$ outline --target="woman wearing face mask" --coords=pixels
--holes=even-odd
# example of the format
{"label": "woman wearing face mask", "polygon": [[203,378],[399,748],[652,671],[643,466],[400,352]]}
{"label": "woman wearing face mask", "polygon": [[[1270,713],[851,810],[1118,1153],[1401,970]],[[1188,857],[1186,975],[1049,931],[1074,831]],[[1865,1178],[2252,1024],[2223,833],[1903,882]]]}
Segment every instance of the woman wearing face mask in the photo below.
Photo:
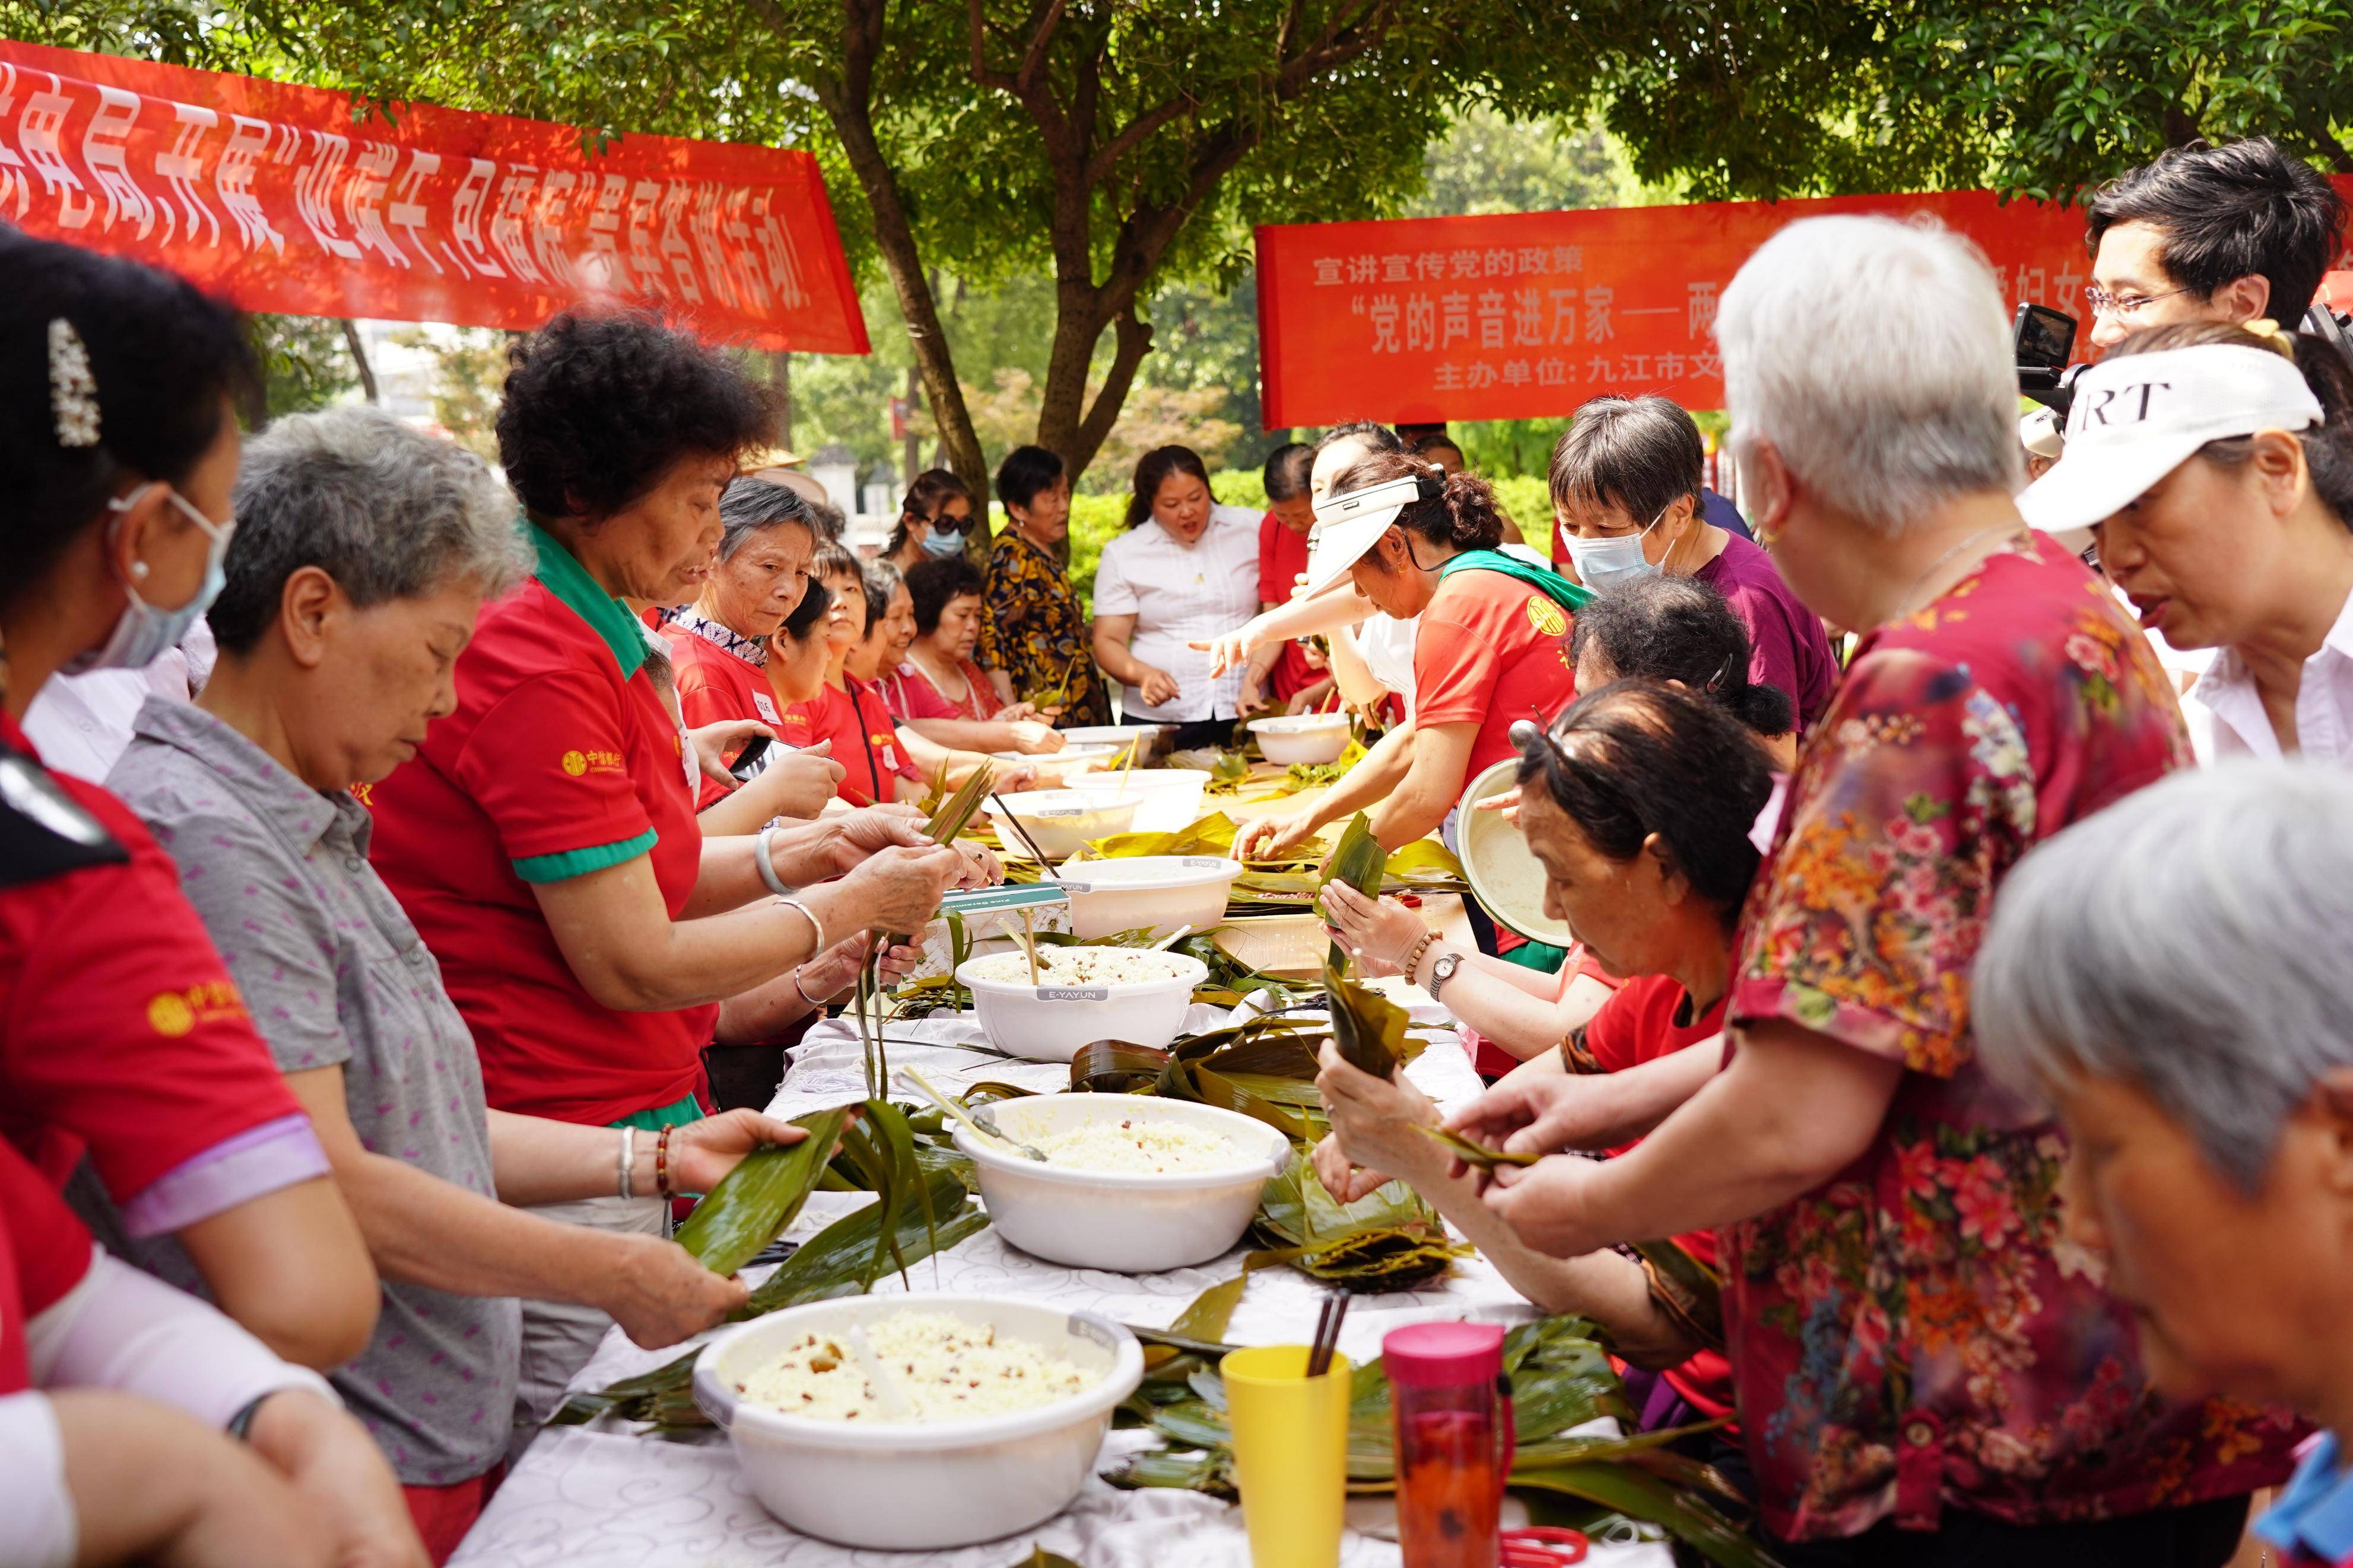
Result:
{"label": "woman wearing face mask", "polygon": [[1137,462],[1125,532],[1105,546],[1095,581],[1094,658],[1124,685],[1122,710],[1124,722],[1176,723],[1177,747],[1224,744],[1238,715],[1245,672],[1239,668],[1212,678],[1208,658],[1188,644],[1222,636],[1247,623],[1258,609],[1258,513],[1214,502],[1202,460],[1187,447],[1167,446],[1147,453]]}
{"label": "woman wearing face mask", "polygon": [[[18,726],[28,705],[59,670],[142,668],[174,644],[219,592],[240,443],[232,405],[254,371],[237,315],[167,273],[12,233],[0,236],[0,482],[11,499],[0,535],[0,1131],[54,1189],[82,1162],[131,1237],[174,1237],[221,1310],[285,1360],[325,1369],[359,1353],[377,1321],[377,1278],[315,1131],[282,1079],[230,973],[185,897],[169,858],[122,803],[100,786],[49,775]],[[402,1563],[421,1555],[394,1480],[362,1433],[328,1403],[307,1394],[257,1407],[245,1428],[252,1451],[330,1510],[343,1552],[371,1543]],[[94,1257],[68,1217],[44,1235],[42,1260],[76,1266],[58,1283],[71,1289]],[[23,1317],[11,1317],[1,1337],[22,1348]],[[119,1349],[137,1324],[118,1323],[110,1337]],[[26,1218],[35,1204],[9,1201],[11,1221]]]}
{"label": "woman wearing face mask", "polygon": [[1111,717],[1108,691],[1089,650],[1089,622],[1064,564],[1071,501],[1070,479],[1060,457],[1038,446],[1022,446],[1009,452],[996,473],[996,490],[1008,521],[990,550],[982,625],[976,654],[1003,704],[1035,700],[1058,725],[1107,725]]}
{"label": "woman wearing face mask", "polygon": [[2053,533],[2092,525],[2102,567],[2138,613],[2141,625],[2176,647],[2221,650],[2189,694],[2209,719],[2216,757],[2300,753],[2353,766],[2353,369],[2323,341],[2204,321],[2158,328],[2131,336],[2086,372],[2073,411],[2064,456],[2021,498],[2021,510],[2036,527]]}
{"label": "woman wearing face mask", "polygon": [[1748,630],[1751,682],[1788,691],[1797,703],[1800,733],[1826,710],[1839,673],[1825,627],[1794,595],[1761,547],[1704,520],[1703,479],[1704,450],[1697,426],[1681,406],[1662,396],[1601,397],[1585,404],[1555,446],[1548,478],[1559,536],[1569,555],[1568,572],[1596,593],[1641,575],[1657,573],[1693,578],[1720,594]]}
{"label": "woman wearing face mask", "polygon": [[966,539],[975,522],[972,496],[961,479],[947,469],[934,468],[918,475],[903,499],[900,517],[885,544],[881,560],[903,573],[928,560],[965,554]]}

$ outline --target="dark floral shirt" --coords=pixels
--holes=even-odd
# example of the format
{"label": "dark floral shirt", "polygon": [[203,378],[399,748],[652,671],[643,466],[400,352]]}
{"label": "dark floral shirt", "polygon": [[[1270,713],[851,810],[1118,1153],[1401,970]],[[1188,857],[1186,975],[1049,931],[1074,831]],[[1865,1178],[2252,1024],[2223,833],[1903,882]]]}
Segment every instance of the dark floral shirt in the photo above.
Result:
{"label": "dark floral shirt", "polygon": [[1090,623],[1062,565],[1009,527],[997,538],[990,551],[982,627],[976,658],[984,668],[1004,672],[1011,681],[1016,700],[1032,700],[1070,679],[1060,723],[1065,726],[1102,725],[1111,722],[1110,697],[1092,656]]}
{"label": "dark floral shirt", "polygon": [[2080,562],[2042,537],[2003,548],[1945,597],[1864,637],[1829,710],[1805,743],[1769,862],[1745,909],[1729,1016],[1736,1025],[1783,1018],[1907,1068],[1875,1145],[1829,1184],[1722,1233],[1725,1316],[1740,1417],[1768,1528],[1785,1540],[1851,1537],[1883,1521],[1932,1529],[1945,1506],[2024,1524],[2096,1519],[2243,1493],[2284,1478],[2295,1429],[2288,1416],[2222,1402],[2169,1405],[2146,1387],[2129,1310],[2103,1293],[2101,1263],[2062,1239],[2055,1187],[2066,1148],[2057,1125],[2000,1090],[1978,1068],[1969,1029],[1969,970],[2000,884],[2034,844],[2190,761],[2182,719],[2150,646]]}

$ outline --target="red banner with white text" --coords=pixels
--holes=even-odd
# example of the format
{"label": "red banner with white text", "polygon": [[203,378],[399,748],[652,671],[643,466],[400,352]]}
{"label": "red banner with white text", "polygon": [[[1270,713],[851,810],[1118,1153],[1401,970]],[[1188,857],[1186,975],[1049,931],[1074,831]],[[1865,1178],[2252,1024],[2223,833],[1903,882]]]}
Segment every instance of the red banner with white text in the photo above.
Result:
{"label": "red banner with white text", "polygon": [[625,306],[655,310],[713,340],[770,349],[864,354],[869,342],[817,161],[808,153],[630,133],[591,151],[575,127],[414,104],[355,119],[350,95],[316,88],[0,40],[0,224],[167,268],[247,310],[529,330],[569,306]]}
{"label": "red banner with white text", "polygon": [[[1396,423],[1565,416],[1593,395],[1660,393],[1693,409],[1723,405],[1721,365],[1712,331],[1719,292],[1754,249],[1789,221],[1826,214],[1928,215],[1969,237],[1989,258],[2010,306],[2032,300],[2079,318],[2078,357],[2090,335],[2084,290],[2090,281],[2082,210],[1971,192],[1725,203],[1259,227],[1255,234],[1263,421],[1269,429],[1369,418]],[[2353,199],[2353,175],[2335,181]]]}

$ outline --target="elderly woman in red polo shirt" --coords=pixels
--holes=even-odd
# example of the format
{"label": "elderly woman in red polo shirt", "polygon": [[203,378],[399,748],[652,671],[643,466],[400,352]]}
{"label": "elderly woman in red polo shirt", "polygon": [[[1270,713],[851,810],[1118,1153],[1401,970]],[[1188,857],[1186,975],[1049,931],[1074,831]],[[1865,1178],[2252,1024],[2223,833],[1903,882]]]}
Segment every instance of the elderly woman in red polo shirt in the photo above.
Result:
{"label": "elderly woman in red polo shirt", "polygon": [[[522,588],[488,609],[457,665],[457,710],[431,724],[414,759],[373,789],[374,862],[440,963],[447,989],[471,1029],[492,1109],[615,1128],[617,1168],[628,1164],[638,1134],[695,1120],[719,1002],[788,978],[797,965],[859,929],[919,930],[969,863],[924,839],[913,812],[887,809],[705,841],[694,816],[695,763],[648,674],[643,628],[621,601],[681,604],[712,572],[722,532],[718,503],[742,452],[765,437],[772,417],[763,395],[718,353],[638,315],[565,315],[516,347],[498,425],[502,467],[526,513],[537,569]],[[543,1417],[611,1321],[593,1307],[531,1301],[524,1306],[522,1420]],[[615,1229],[660,1231],[669,1205],[646,1193],[546,1205],[551,1216]]]}

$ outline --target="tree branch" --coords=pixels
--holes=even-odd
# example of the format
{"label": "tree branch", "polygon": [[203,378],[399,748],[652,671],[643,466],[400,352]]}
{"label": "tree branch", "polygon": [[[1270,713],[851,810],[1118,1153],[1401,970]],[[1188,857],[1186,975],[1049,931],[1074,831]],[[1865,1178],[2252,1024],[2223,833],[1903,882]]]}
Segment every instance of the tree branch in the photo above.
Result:
{"label": "tree branch", "polygon": [[984,14],[984,0],[968,0],[967,7],[971,71],[976,84],[1021,96],[1021,91],[1013,77],[987,67],[986,57],[986,23]]}
{"label": "tree branch", "polygon": [[1132,302],[1114,319],[1115,352],[1105,378],[1078,427],[1066,458],[1074,472],[1082,471],[1092,461],[1115,424],[1143,359],[1150,350],[1154,329],[1137,318]]}
{"label": "tree branch", "polygon": [[1051,0],[1035,28],[1016,77],[1017,90],[1025,96],[1030,91],[1052,36],[1063,15],[1066,0]]}
{"label": "tree branch", "polygon": [[1196,106],[1197,101],[1188,90],[1160,104],[1134,120],[1089,158],[1082,176],[1091,187],[1108,176],[1118,161],[1165,125]]}

